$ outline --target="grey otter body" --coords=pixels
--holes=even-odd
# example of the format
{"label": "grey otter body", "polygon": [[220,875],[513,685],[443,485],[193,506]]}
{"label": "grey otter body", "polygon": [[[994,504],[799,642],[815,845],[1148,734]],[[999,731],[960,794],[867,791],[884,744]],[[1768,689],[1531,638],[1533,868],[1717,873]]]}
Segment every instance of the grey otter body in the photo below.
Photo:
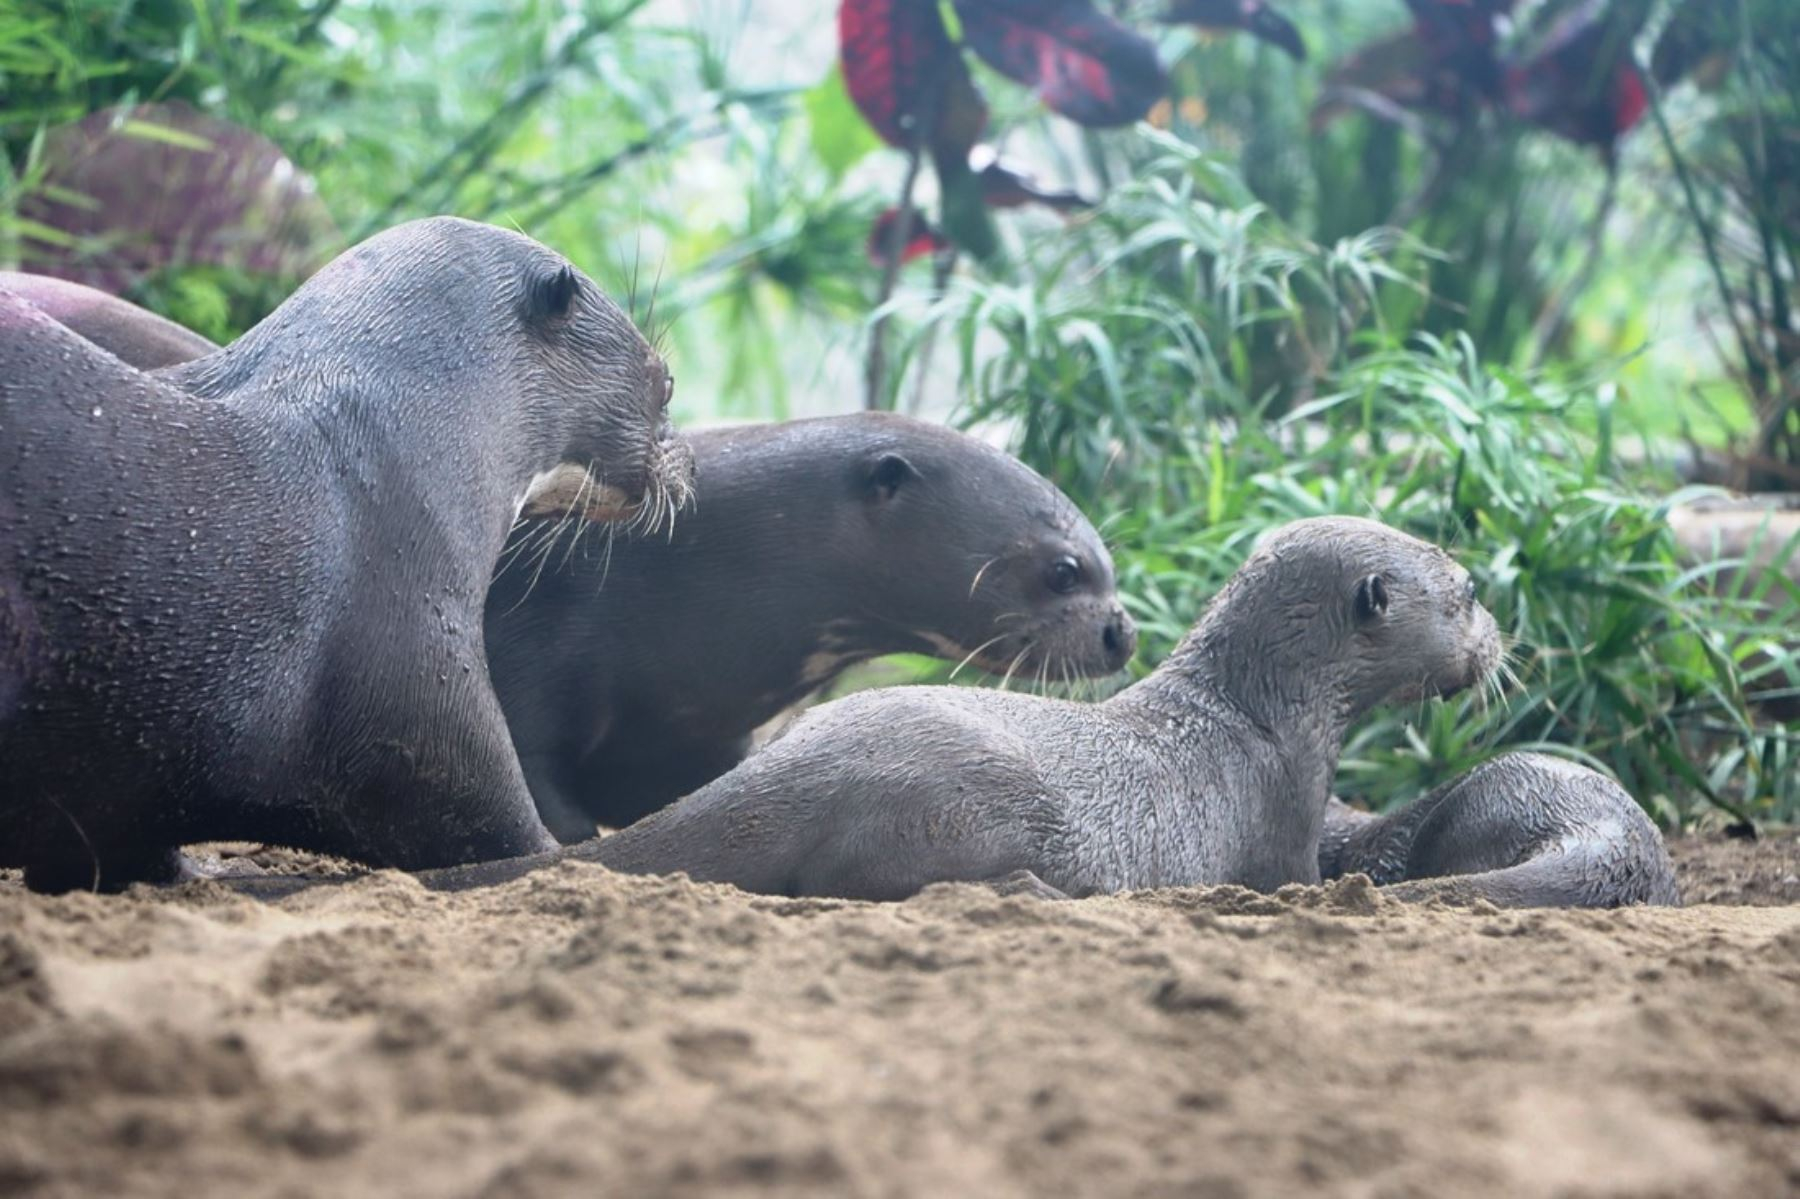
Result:
{"label": "grey otter body", "polygon": [[[704,502],[662,537],[597,542],[577,528],[547,539],[543,525],[520,525],[491,585],[485,624],[489,668],[534,800],[548,829],[564,843],[590,838],[598,825],[623,826],[716,778],[744,758],[753,730],[862,661],[888,653],[917,652],[963,659],[997,673],[1058,680],[1115,672],[1135,649],[1135,630],[1115,598],[1111,561],[1090,523],[1053,486],[1012,457],[942,427],[891,415],[868,414],[701,432],[691,437]],[[147,369],[211,352],[211,343],[131,304],[81,286],[39,276],[0,275],[41,309],[129,363]]]}
{"label": "grey otter body", "polygon": [[1672,863],[1658,831],[1632,797],[1607,777],[1563,759],[1519,752],[1489,761],[1404,807],[1376,817],[1333,800],[1327,811],[1319,865],[1324,878],[1360,872],[1406,899],[1486,900],[1503,907],[1614,907],[1635,904],[1675,905],[1679,902]]}
{"label": "grey otter body", "polygon": [[[58,888],[167,876],[183,841],[235,837],[318,848],[382,864],[417,868],[538,851],[554,844],[535,815],[486,674],[480,616],[489,576],[518,508],[574,499],[590,519],[625,517],[686,484],[686,450],[667,427],[668,375],[625,316],[553,252],[516,234],[455,220],[427,220],[386,232],[340,257],[235,345],[158,377],[124,366],[19,299],[0,293],[0,694],[0,863],[24,866],[30,886]],[[570,488],[594,466],[607,487]]]}
{"label": "grey otter body", "polygon": [[1386,700],[1451,692],[1483,680],[1499,659],[1498,636],[1466,573],[1437,548],[1367,520],[1330,518],[1298,522],[1272,533],[1219,595],[1187,639],[1152,675],[1104,703],[1084,705],[1009,693],[947,688],[907,688],[861,693],[812,710],[765,750],[684,801],[576,854],[630,872],[675,872],[764,892],[892,900],[936,881],[1001,879],[1025,871],[1058,892],[1082,894],[1192,883],[1237,883],[1261,889],[1319,878],[1317,847],[1339,751],[1347,728],[1361,713]]}
{"label": "grey otter body", "polygon": [[19,296],[52,318],[131,365],[145,371],[178,364],[211,353],[216,347],[207,339],[157,315],[99,290],[53,277],[17,272],[0,271],[0,290]]}
{"label": "grey otter body", "polygon": [[[1403,809],[1375,817],[1332,801],[1325,813],[1318,861],[1324,877],[1365,871],[1403,898],[1484,898],[1503,905],[1607,905],[1676,902],[1671,865],[1654,827],[1617,784],[1580,767],[1534,755],[1510,755],[1478,768]],[[560,625],[578,639],[606,605],[589,603],[585,584],[561,599],[545,599],[551,618],[531,631],[500,632],[490,616],[490,635],[518,654],[495,658],[497,679],[534,702],[570,700],[565,708],[514,717],[534,721],[533,734],[555,748],[560,730],[592,730],[592,747],[630,743],[638,698],[617,701],[623,718],[614,723],[612,696],[644,696],[636,688],[614,688],[604,673],[576,671],[579,655],[558,656],[551,633]],[[136,366],[160,365],[169,324],[136,307],[90,293],[48,305],[39,289],[39,305]],[[669,794],[736,761],[742,738],[721,733],[699,752],[674,700],[665,695],[641,710],[652,714],[649,730],[640,732],[677,771],[649,794]],[[589,817],[621,824],[636,808],[608,808],[639,792],[628,780],[632,768],[614,760],[609,769],[578,773],[575,786],[589,813],[563,801],[561,812],[576,818],[559,830],[567,835]],[[428,873],[431,886],[459,887],[499,880],[556,855]],[[739,646],[764,653],[777,678],[790,679],[794,662],[819,661],[777,637],[739,640]],[[657,671],[677,694],[704,690],[713,676],[702,664],[692,671]],[[629,572],[651,598],[629,610],[661,613],[653,573]],[[661,645],[692,642],[651,633],[642,656],[655,660]],[[552,760],[579,764],[587,751],[553,748]],[[700,627],[736,629],[742,622],[712,614]],[[640,562],[655,556],[655,543],[614,547],[641,551]],[[750,576],[760,560],[752,555],[736,564]],[[731,671],[737,694],[750,673]],[[532,664],[549,656],[552,666],[534,675]],[[701,458],[711,459],[715,447],[703,444]],[[51,289],[87,290],[51,281]],[[669,718],[659,733],[655,713]],[[723,440],[757,433],[711,435]]]}
{"label": "grey otter body", "polygon": [[865,414],[693,433],[698,502],[667,537],[621,540],[585,552],[553,542],[533,550],[530,526],[515,534],[518,552],[493,581],[485,629],[494,684],[546,826],[565,842],[592,837],[596,824],[626,825],[722,775],[744,757],[752,730],[864,659],[906,651],[970,660],[989,671],[1058,680],[1116,672],[1135,649],[1135,630],[1115,597],[1111,560],[1094,529],[1063,494],[1010,456],[948,429],[896,416]]}

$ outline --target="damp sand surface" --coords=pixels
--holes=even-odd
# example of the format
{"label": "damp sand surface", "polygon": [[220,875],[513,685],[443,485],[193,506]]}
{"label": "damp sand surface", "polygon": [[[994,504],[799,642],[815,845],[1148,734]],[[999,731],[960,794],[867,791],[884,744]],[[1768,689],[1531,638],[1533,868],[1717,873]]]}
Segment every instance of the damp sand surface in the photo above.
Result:
{"label": "damp sand surface", "polygon": [[1084,1196],[1732,1196],[1800,1193],[1800,842],[1790,833],[1755,842],[1677,841],[1674,851],[1693,905],[1676,911],[1516,912],[1400,906],[1357,879],[1263,897],[1232,888],[1186,889],[1056,904],[955,885],[890,906],[759,898],[682,879],[632,879],[573,862],[484,892],[437,896],[402,875],[376,874],[263,905],[208,882],[118,896],[36,897],[0,881],[0,1195],[467,1196],[613,1195]]}

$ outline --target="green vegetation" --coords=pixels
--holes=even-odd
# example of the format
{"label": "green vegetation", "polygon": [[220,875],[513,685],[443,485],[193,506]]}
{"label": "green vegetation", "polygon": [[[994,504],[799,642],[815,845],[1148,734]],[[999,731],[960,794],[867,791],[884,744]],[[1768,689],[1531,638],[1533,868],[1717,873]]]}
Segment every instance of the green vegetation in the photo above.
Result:
{"label": "green vegetation", "polygon": [[[1453,547],[1515,643],[1505,698],[1474,696],[1378,715],[1352,737],[1340,785],[1377,804],[1401,800],[1506,746],[1540,746],[1609,768],[1660,818],[1800,818],[1800,736],[1758,704],[1800,690],[1800,590],[1780,577],[1684,563],[1664,514],[1685,493],[1672,465],[1690,442],[1712,447],[1728,482],[1795,489],[1800,474],[1800,321],[1791,294],[1800,260],[1800,10],[1783,0],[1688,4],[1648,4],[1637,58],[1686,53],[1634,129],[1595,149],[1495,113],[1320,114],[1350,56],[1407,25],[1401,0],[1288,5],[1309,45],[1305,64],[1251,38],[1156,32],[1172,93],[1147,125],[1097,133],[1046,113],[1025,89],[975,66],[993,113],[986,139],[1097,204],[1071,217],[1036,205],[993,215],[997,249],[978,263],[952,246],[886,274],[867,253],[877,213],[897,203],[907,158],[870,133],[833,64],[827,0],[789,17],[718,4],[700,27],[673,27],[645,0],[395,5],[314,0],[18,0],[0,16],[0,266],[98,250],[32,218],[47,186],[47,130],[114,105],[178,100],[271,138],[312,180],[338,234],[320,254],[393,221],[440,211],[518,225],[571,257],[669,331],[683,417],[767,417],[840,408],[862,394],[871,317],[889,324],[875,398],[999,430],[1104,526],[1146,637],[1142,663],[1159,659],[1264,528],[1304,514],[1369,514]],[[129,295],[220,338],[251,324],[292,286],[292,278],[179,262],[134,278]]]}

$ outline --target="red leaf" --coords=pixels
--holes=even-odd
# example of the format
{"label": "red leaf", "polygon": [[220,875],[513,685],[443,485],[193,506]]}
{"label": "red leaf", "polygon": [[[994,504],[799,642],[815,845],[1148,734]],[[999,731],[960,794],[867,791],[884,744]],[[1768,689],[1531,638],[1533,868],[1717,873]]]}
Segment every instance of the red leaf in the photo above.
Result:
{"label": "red leaf", "polygon": [[1048,107],[1082,124],[1096,127],[1128,124],[1142,117],[1166,90],[1166,76],[1150,42],[1094,9],[1090,0],[956,0],[967,46],[1002,74],[1031,87]]}
{"label": "red leaf", "polygon": [[[911,219],[904,244],[901,248],[900,259],[902,264],[949,248],[949,241],[927,221],[922,213],[915,208],[911,210]],[[884,266],[888,263],[896,226],[901,212],[891,206],[880,213],[868,237],[866,248],[869,257],[877,266]]]}
{"label": "red leaf", "polygon": [[1567,13],[1550,29],[1537,53],[1506,74],[1507,107],[1518,117],[1580,143],[1608,147],[1640,120],[1649,107],[1646,87],[1630,57],[1637,22],[1594,0]]}
{"label": "red leaf", "polygon": [[936,0],[842,0],[839,10],[840,59],[849,96],[879,136],[892,145],[904,147],[915,144],[923,133],[918,127],[921,115],[954,72],[967,70],[942,23]]}

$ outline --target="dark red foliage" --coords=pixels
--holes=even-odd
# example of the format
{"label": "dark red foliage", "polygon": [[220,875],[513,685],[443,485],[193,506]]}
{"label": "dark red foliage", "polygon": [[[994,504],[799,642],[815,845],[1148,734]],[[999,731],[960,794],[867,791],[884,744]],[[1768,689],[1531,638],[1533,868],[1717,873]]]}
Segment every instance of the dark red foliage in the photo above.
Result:
{"label": "dark red foliage", "polygon": [[[905,263],[949,248],[950,242],[927,221],[923,214],[915,208],[911,213],[911,219],[900,254],[900,262]],[[887,265],[900,209],[891,207],[881,212],[874,223],[866,243],[867,255],[877,266]]]}
{"label": "dark red foliage", "polygon": [[1641,119],[1648,108],[1647,88],[1631,58],[1631,43],[1637,29],[1631,13],[1610,7],[1602,0],[1593,0],[1569,12],[1550,29],[1537,53],[1506,73],[1506,106],[1519,118],[1551,130],[1579,143],[1609,148]]}
{"label": "dark red foliage", "polygon": [[1169,6],[1158,19],[1168,24],[1190,24],[1210,29],[1232,29],[1245,31],[1284,50],[1296,59],[1304,60],[1307,54],[1298,28],[1262,0],[1170,0]]}
{"label": "dark red foliage", "polygon": [[912,146],[924,136],[919,124],[925,109],[956,72],[966,77],[966,68],[946,32],[935,0],[842,0],[839,10],[840,57],[848,93],[875,132],[892,146]]}
{"label": "dark red foliage", "polygon": [[1510,0],[1407,0],[1414,19],[1413,32],[1423,49],[1429,75],[1424,88],[1427,106],[1446,111],[1459,111],[1500,98],[1503,74],[1497,50],[1498,36],[1497,18],[1510,8]]}
{"label": "dark red foliage", "polygon": [[1723,6],[1716,0],[1687,0],[1677,7],[1662,31],[1652,56],[1651,69],[1659,83],[1667,87],[1692,73],[1717,81],[1729,63],[1740,17],[1734,6]]}
{"label": "dark red foliage", "polygon": [[983,201],[991,208],[1012,208],[1030,205],[1041,205],[1059,211],[1075,211],[1092,207],[1092,202],[1072,191],[1053,191],[1042,188],[1029,172],[994,155],[990,147],[978,147],[970,163],[980,183]]}
{"label": "dark red foliage", "polygon": [[1095,10],[1089,0],[958,0],[956,6],[967,45],[998,71],[1031,88],[1049,108],[1086,126],[1101,127],[1128,124],[1142,117],[1167,89],[1166,75],[1149,41]]}
{"label": "dark red foliage", "polygon": [[277,144],[250,130],[198,112],[183,101],[102,110],[48,132],[43,145],[44,185],[25,195],[19,215],[74,237],[72,247],[28,240],[24,267],[120,294],[158,270],[193,265],[217,266],[249,274],[302,278],[318,266],[339,236],[311,178],[297,170]]}

